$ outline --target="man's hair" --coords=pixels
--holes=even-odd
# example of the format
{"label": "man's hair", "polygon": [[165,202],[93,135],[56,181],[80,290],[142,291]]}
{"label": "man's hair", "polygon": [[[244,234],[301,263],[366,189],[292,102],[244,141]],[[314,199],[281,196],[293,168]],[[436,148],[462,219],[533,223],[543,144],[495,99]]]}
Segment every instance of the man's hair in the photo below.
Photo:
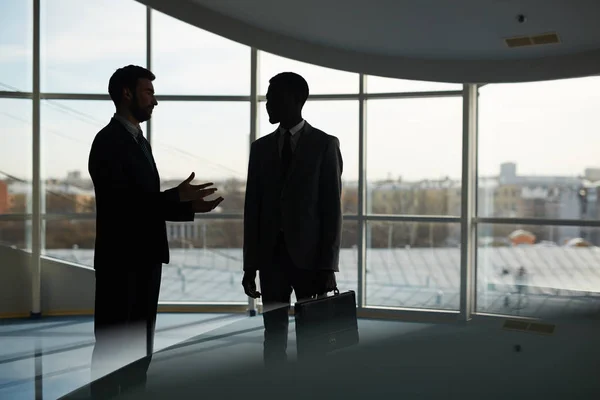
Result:
{"label": "man's hair", "polygon": [[155,75],[147,69],[136,65],[129,65],[118,69],[114,72],[109,81],[108,90],[110,96],[116,107],[118,107],[122,101],[123,89],[127,88],[131,90],[132,93],[135,93],[137,85],[139,79],[148,79],[152,82],[155,78]]}
{"label": "man's hair", "polygon": [[276,85],[286,91],[293,94],[294,98],[298,101],[299,104],[303,105],[308,98],[309,94],[309,88],[308,84],[304,78],[298,74],[291,72],[285,72],[278,74],[270,79],[270,84]]}

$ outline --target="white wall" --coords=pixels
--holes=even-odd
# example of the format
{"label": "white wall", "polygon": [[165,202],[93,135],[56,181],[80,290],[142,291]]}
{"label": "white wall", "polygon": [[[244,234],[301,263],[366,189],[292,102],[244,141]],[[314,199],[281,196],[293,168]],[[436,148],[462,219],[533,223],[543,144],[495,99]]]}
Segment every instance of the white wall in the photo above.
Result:
{"label": "white wall", "polygon": [[[48,315],[90,313],[94,307],[94,273],[93,269],[48,259],[42,259],[42,314]],[[29,315],[31,308],[31,254],[20,250],[0,246],[0,317],[20,317]]]}
{"label": "white wall", "polygon": [[4,246],[0,246],[0,317],[24,316],[29,314],[31,309],[31,275],[30,266],[31,254],[23,251],[10,248]]}

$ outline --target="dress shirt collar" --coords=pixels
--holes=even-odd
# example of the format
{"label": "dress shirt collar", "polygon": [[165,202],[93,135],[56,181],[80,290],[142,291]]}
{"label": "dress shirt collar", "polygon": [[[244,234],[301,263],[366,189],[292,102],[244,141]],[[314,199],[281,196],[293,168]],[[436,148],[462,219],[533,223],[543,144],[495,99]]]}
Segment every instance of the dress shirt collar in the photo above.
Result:
{"label": "dress shirt collar", "polygon": [[133,136],[137,140],[138,136],[142,134],[142,130],[139,126],[134,124],[126,118],[116,113],[115,113],[113,117],[116,120],[123,124],[124,126]]}
{"label": "dress shirt collar", "polygon": [[[292,137],[298,132],[303,129],[305,124],[305,120],[302,120],[302,121],[290,129],[289,130],[292,136]],[[279,130],[282,134],[286,132],[288,130],[286,129],[280,125],[279,128]]]}

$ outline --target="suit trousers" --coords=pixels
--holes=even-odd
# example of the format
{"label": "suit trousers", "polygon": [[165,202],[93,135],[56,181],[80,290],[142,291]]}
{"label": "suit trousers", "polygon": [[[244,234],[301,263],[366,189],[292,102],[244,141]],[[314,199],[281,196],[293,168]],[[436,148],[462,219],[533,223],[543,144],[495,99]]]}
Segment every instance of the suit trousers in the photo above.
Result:
{"label": "suit trousers", "polygon": [[[153,353],[154,337],[162,270],[161,262],[148,265],[113,265],[109,268],[96,270],[96,283],[94,329],[96,341],[92,357],[92,381],[123,366]],[[104,398],[113,394],[117,394],[128,386],[144,386],[150,358],[138,362],[137,368],[130,369],[135,372],[127,377],[118,372],[91,384],[93,398]]]}
{"label": "suit trousers", "polygon": [[316,271],[300,269],[295,266],[287,249],[283,233],[279,233],[272,265],[260,270],[260,286],[264,308],[263,317],[265,329],[264,340],[264,361],[267,366],[287,361],[287,349],[289,320],[289,310],[292,291],[294,291],[298,300],[308,299],[317,295],[317,275]]}

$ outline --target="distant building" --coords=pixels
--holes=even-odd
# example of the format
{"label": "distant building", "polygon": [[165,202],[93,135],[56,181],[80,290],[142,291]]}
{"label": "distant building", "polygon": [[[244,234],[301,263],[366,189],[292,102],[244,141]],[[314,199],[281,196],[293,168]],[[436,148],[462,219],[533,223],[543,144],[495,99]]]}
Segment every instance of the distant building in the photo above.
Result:
{"label": "distant building", "polygon": [[1,180],[0,181],[0,214],[7,214],[10,209],[9,197],[8,192],[8,185],[5,181]]}
{"label": "distant building", "polygon": [[[579,219],[581,214],[581,207],[578,195],[581,179],[575,176],[551,176],[519,175],[516,163],[505,163],[500,166],[500,174],[497,179],[497,185],[483,193],[484,199],[480,199],[479,204],[487,203],[487,211],[479,210],[479,215],[488,217],[505,218],[512,218],[517,217],[526,218],[561,219]],[[580,235],[580,228],[568,226],[532,226],[523,228],[534,231],[539,240],[546,240],[561,244],[570,239]],[[511,225],[497,226],[487,234],[503,237],[516,227]]]}
{"label": "distant building", "polygon": [[[65,182],[60,183],[56,181],[50,181],[54,183],[45,183],[43,187],[45,194],[42,199],[43,203],[43,210],[47,213],[86,213],[95,212],[95,194],[93,190],[81,188]],[[31,201],[31,185],[26,182],[14,182],[9,185],[9,202],[12,209],[23,213],[28,212],[28,206]]]}

